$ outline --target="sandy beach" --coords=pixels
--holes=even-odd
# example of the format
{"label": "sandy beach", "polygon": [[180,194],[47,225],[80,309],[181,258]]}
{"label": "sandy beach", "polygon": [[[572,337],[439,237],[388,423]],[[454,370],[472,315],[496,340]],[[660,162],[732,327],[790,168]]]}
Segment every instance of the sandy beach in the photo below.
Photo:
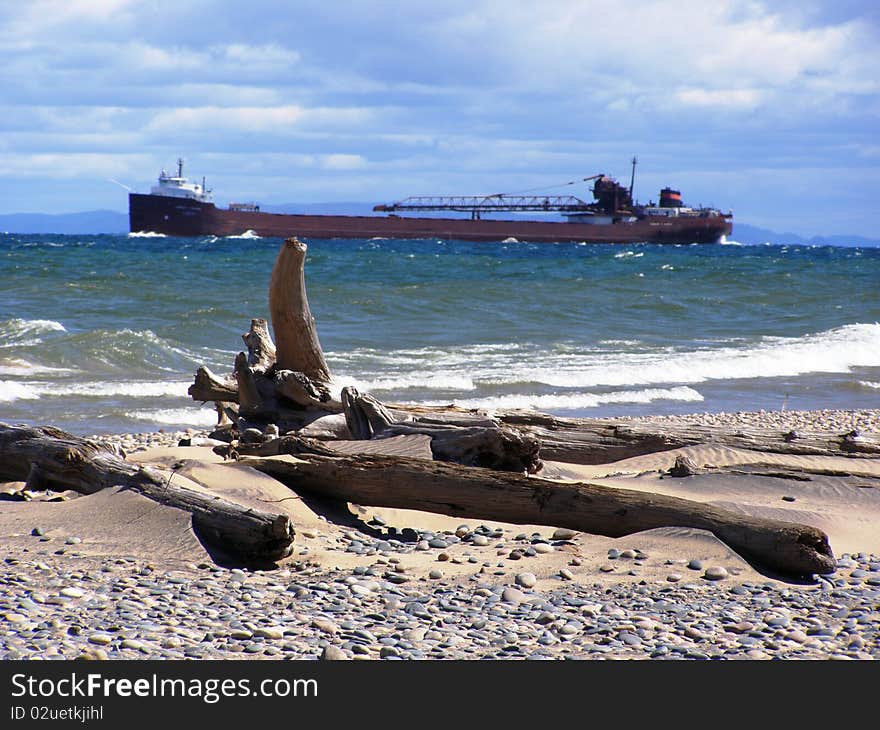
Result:
{"label": "sandy beach", "polygon": [[[614,539],[543,525],[515,525],[364,505],[329,505],[301,495],[244,463],[226,462],[207,446],[178,446],[184,437],[197,444],[204,434],[193,431],[104,436],[127,450],[130,461],[169,466],[211,492],[262,510],[269,505],[289,515],[296,533],[293,555],[271,569],[252,570],[217,563],[192,530],[190,514],[115,488],[92,494],[34,492],[29,501],[12,500],[21,483],[5,483],[0,529],[6,555],[0,570],[0,654],[5,658],[337,658],[341,659],[572,658],[825,658],[880,659],[880,459],[765,454],[709,444],[655,453],[607,464],[586,466],[548,461],[539,476],[654,492],[720,505],[745,514],[813,524],[827,533],[838,564],[836,573],[797,583],[761,572],[708,532],[669,526]],[[876,411],[685,415],[674,420],[744,426],[792,424],[839,431],[876,429],[880,416]],[[665,473],[682,454],[707,471],[677,480]],[[787,479],[786,468],[808,476]]]}

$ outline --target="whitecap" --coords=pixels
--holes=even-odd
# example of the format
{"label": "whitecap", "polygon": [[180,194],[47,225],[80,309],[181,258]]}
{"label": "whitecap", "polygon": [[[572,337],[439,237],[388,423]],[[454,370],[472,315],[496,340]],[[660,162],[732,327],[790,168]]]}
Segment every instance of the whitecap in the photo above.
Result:
{"label": "whitecap", "polygon": [[[530,394],[519,393],[467,399],[455,399],[454,404],[463,408],[488,410],[499,409],[522,409],[542,411],[577,410],[596,407],[609,404],[644,404],[660,401],[698,402],[703,400],[703,396],[697,391],[685,385],[671,388],[662,388],[616,391],[604,393]],[[424,405],[444,405],[448,401],[429,401]]]}
{"label": "whitecap", "polygon": [[125,416],[133,420],[157,424],[202,427],[207,427],[215,425],[217,421],[217,415],[215,410],[206,408],[195,409],[191,408],[178,408],[173,409],[139,410],[125,413]]}

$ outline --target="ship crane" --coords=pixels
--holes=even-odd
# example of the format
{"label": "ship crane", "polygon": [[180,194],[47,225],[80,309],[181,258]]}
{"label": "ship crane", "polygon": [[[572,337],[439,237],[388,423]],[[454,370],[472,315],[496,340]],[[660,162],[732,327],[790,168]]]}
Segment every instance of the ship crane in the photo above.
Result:
{"label": "ship crane", "polygon": [[[422,212],[435,211],[471,213],[472,219],[479,220],[481,213],[515,212],[536,212],[574,214],[594,211],[596,206],[572,195],[561,195],[545,196],[500,193],[491,195],[471,196],[414,196],[389,204],[382,204],[374,206],[373,210],[377,212]],[[582,182],[603,178],[603,174],[582,178]]]}

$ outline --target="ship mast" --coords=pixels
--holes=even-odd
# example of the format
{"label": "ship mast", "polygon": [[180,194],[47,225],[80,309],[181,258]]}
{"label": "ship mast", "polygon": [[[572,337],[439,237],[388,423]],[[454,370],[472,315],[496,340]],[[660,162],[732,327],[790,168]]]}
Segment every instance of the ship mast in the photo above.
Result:
{"label": "ship mast", "polygon": [[637,162],[637,158],[635,155],[632,159],[632,165],[631,182],[629,192],[631,200],[632,198],[634,187],[634,179],[635,169]]}
{"label": "ship mast", "polygon": [[178,164],[178,178],[182,178],[183,177],[182,173],[184,160],[182,159],[184,158],[178,158],[177,162]]}

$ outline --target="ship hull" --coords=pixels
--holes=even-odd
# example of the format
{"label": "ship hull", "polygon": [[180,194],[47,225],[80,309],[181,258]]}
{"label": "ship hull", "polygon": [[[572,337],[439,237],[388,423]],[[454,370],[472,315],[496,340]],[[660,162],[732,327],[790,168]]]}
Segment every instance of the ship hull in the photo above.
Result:
{"label": "ship hull", "polygon": [[650,216],[632,221],[598,224],[519,220],[482,220],[385,216],[362,216],[283,214],[220,209],[212,204],[188,199],[131,193],[129,197],[130,231],[160,233],[173,236],[236,235],[251,231],[262,237],[339,238],[380,238],[413,239],[438,238],[446,240],[497,241],[514,238],[519,241],[540,242],[632,243],[639,242],[668,243],[714,243],[731,232],[732,224],[729,217],[718,215],[670,217]]}

